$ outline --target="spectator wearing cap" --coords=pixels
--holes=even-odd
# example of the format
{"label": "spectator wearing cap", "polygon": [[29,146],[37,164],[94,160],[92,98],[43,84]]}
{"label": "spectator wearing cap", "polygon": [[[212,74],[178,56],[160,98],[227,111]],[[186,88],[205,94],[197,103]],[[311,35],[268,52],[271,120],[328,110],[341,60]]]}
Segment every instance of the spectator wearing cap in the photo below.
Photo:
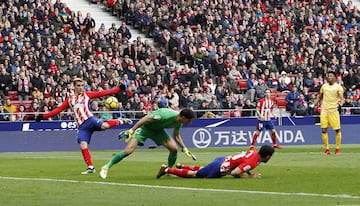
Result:
{"label": "spectator wearing cap", "polygon": [[280,83],[282,79],[284,79],[286,84],[288,85],[291,81],[291,78],[288,76],[286,71],[282,71],[281,73],[281,77],[279,79]]}

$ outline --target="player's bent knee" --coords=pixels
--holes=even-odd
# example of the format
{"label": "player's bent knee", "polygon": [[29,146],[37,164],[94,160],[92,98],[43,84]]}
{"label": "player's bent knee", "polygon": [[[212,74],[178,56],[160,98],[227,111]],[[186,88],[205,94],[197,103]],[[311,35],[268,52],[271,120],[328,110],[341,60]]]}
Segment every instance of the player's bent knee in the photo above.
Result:
{"label": "player's bent knee", "polygon": [[102,124],[101,127],[102,130],[105,130],[110,128],[110,125],[109,124],[105,122],[105,123]]}

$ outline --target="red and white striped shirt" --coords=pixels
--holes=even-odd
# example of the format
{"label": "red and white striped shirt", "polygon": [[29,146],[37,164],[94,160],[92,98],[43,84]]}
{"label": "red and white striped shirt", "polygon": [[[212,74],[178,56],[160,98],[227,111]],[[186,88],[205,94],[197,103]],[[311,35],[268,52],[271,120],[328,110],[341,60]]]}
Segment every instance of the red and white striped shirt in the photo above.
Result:
{"label": "red and white striped shirt", "polygon": [[75,120],[78,126],[79,126],[85,121],[89,118],[93,116],[92,112],[91,112],[89,107],[90,103],[90,99],[97,98],[109,95],[120,92],[120,89],[121,88],[117,87],[112,89],[95,92],[82,92],[81,94],[77,95],[73,94],[66,98],[64,102],[56,108],[53,110],[45,114],[42,116],[46,119],[56,115],[68,108],[70,107],[73,111],[75,115]]}
{"label": "red and white striped shirt", "polygon": [[232,170],[233,170],[238,167],[241,171],[242,172],[247,172],[257,167],[260,162],[258,152],[253,150],[248,151],[244,152],[238,154],[226,157],[222,164],[220,168],[220,172],[224,174],[230,174]]}
{"label": "red and white striped shirt", "polygon": [[271,117],[271,111],[272,111],[274,107],[274,102],[270,100],[272,99],[263,98],[258,102],[257,106],[257,110],[258,108],[260,113],[264,118],[263,121],[270,121]]}
{"label": "red and white striped shirt", "polygon": [[78,126],[82,124],[82,123],[93,115],[90,110],[89,107],[90,103],[90,99],[88,95],[84,92],[83,93],[77,96],[73,95],[66,99],[66,102],[67,100],[70,107],[71,107],[74,112],[75,118],[76,123],[77,121]]}

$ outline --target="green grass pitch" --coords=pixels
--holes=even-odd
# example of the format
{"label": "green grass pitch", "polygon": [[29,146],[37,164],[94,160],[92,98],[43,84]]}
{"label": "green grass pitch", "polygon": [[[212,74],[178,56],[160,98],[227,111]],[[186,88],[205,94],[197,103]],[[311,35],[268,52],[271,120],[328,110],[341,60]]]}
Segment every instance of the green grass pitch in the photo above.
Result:
{"label": "green grass pitch", "polygon": [[[109,172],[108,179],[104,180],[99,177],[98,173],[102,165],[106,163],[116,151],[92,151],[94,162],[97,170],[97,174],[85,175],[79,174],[86,168],[79,151],[69,152],[10,153],[0,153],[0,205],[8,206],[57,205],[61,206],[68,205],[80,206],[84,205],[124,205],[163,206],[208,205],[214,206],[221,205],[276,205],[293,206],[302,205],[306,206],[353,205],[360,205],[360,145],[343,145],[341,155],[324,156],[322,144],[313,146],[288,146],[276,151],[272,159],[266,164],[262,164],[253,171],[262,173],[262,179],[239,179],[228,176],[220,179],[193,179],[164,176],[159,179],[155,178],[161,164],[166,163],[168,152],[164,149],[145,149],[137,150],[134,154],[113,167]],[[237,148],[226,148],[192,149],[199,159],[195,162],[179,152],[178,161],[183,163],[205,165],[218,156],[230,155],[248,148],[243,147]]]}

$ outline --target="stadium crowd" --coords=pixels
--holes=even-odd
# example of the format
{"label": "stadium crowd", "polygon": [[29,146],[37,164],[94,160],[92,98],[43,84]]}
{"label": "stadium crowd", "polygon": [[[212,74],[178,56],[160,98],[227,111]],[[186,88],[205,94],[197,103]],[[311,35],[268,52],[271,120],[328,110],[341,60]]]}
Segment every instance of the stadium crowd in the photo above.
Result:
{"label": "stadium crowd", "polygon": [[[38,113],[51,110],[62,102],[73,90],[72,78],[79,77],[87,81],[86,90],[97,91],[114,87],[118,81],[122,84],[123,91],[116,95],[120,103],[118,112],[111,111],[112,115],[139,118],[160,107],[169,107],[177,110],[185,107],[199,110],[198,117],[233,116],[253,116],[252,110],[267,88],[271,89],[273,99],[279,107],[283,106],[293,115],[313,115],[319,113],[320,108],[312,103],[322,84],[326,81],[325,73],[330,70],[336,71],[338,81],[344,88],[346,99],[346,107],[360,107],[360,75],[359,42],[360,14],[350,0],[347,4],[337,0],[311,0],[305,1],[295,0],[237,1],[215,0],[192,1],[156,0],[143,1],[137,0],[109,0],[105,1],[89,0],[94,3],[104,4],[104,8],[124,22],[117,28],[114,23],[109,29],[102,25],[96,30],[96,22],[89,13],[83,14],[79,11],[74,11],[59,0],[16,0],[0,1],[1,8],[0,31],[0,120],[33,120]],[[140,37],[130,41],[132,35],[128,26],[136,28],[155,41],[154,46]],[[106,111],[101,99],[91,104],[94,112]],[[52,119],[72,119],[71,114],[64,113]],[[360,114],[360,109],[346,110],[342,114]],[[102,118],[112,118],[108,113],[100,112]],[[229,109],[234,111],[227,113],[221,111]],[[122,111],[139,111],[133,114]]]}

